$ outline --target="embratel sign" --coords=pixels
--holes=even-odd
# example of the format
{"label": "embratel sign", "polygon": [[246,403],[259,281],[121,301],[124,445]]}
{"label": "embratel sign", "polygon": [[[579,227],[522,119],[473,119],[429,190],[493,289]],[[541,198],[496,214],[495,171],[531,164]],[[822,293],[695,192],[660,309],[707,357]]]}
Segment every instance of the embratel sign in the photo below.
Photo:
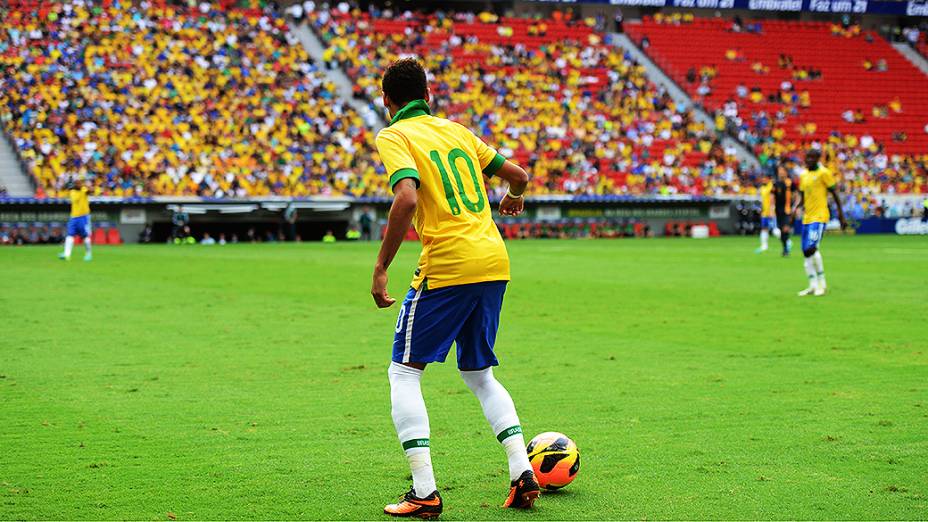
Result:
{"label": "embratel sign", "polygon": [[[845,14],[872,14],[919,17],[928,17],[928,0],[893,1],[889,0],[580,0],[580,3],[605,4],[633,7],[676,7],[692,9],[733,9],[780,12],[807,12]],[[578,3],[577,0],[535,0],[556,3]]]}

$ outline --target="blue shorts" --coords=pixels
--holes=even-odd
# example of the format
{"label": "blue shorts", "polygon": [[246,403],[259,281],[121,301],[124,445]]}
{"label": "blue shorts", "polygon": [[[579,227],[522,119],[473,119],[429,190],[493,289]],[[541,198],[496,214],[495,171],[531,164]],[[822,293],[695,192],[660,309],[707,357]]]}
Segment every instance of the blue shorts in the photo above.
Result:
{"label": "blue shorts", "polygon": [[771,230],[777,228],[775,219],[772,217],[761,217],[761,228]]}
{"label": "blue shorts", "polygon": [[444,362],[453,342],[457,345],[458,369],[473,370],[499,365],[493,351],[497,333],[501,308],[507,281],[493,281],[452,286],[427,290],[425,281],[418,291],[411,288],[403,301],[396,325],[392,361],[399,363],[421,363]]}
{"label": "blue shorts", "polygon": [[83,215],[85,216],[71,217],[67,223],[67,236],[81,236],[86,238],[91,236],[91,224],[90,215]]}
{"label": "blue shorts", "polygon": [[826,223],[816,222],[805,224],[802,225],[802,247],[803,251],[818,247],[824,233],[826,227]]}

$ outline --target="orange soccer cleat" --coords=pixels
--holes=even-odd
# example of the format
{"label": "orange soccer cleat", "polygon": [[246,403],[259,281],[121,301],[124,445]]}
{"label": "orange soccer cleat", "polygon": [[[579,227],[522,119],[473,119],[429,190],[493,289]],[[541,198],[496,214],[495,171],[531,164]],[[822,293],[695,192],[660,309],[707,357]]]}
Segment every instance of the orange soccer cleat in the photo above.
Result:
{"label": "orange soccer cleat", "polygon": [[425,519],[431,519],[436,518],[442,513],[443,507],[442,500],[437,490],[426,497],[420,498],[415,495],[415,491],[412,487],[400,500],[398,503],[385,506],[384,513],[397,517],[413,517]]}
{"label": "orange soccer cleat", "polygon": [[535,478],[534,473],[530,470],[526,470],[518,479],[511,482],[511,486],[509,494],[502,507],[513,508],[530,509],[540,494],[540,488],[538,483]]}

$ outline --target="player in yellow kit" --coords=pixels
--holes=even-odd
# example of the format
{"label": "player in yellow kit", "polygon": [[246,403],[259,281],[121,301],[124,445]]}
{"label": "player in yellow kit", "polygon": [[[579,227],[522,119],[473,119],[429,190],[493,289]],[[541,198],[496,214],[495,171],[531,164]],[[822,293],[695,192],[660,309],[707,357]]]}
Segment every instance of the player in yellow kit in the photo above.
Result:
{"label": "player in yellow kit", "polygon": [[773,189],[774,185],[772,180],[769,176],[765,176],[759,189],[761,206],[761,220],[760,245],[755,251],[755,253],[762,253],[768,250],[768,243],[769,235],[772,231],[775,236],[779,237],[779,231],[775,220],[773,198]]}
{"label": "player in yellow kit", "polygon": [[390,125],[377,135],[376,145],[394,194],[385,234],[374,269],[371,293],[378,307],[389,307],[396,301],[387,294],[387,271],[411,223],[423,241],[421,255],[396,323],[392,361],[389,370],[393,422],[412,472],[413,486],[397,503],[384,507],[386,514],[403,517],[436,518],[443,508],[431,466],[428,417],[419,383],[427,363],[444,362],[452,343],[456,343],[458,368],[465,382],[476,395],[497,439],[505,448],[509,463],[510,490],[503,507],[531,508],[540,491],[527,456],[520,423],[511,396],[493,376],[492,367],[498,364],[494,349],[503,297],[509,277],[509,257],[493,218],[485,184],[491,176],[507,181],[510,188],[499,204],[500,215],[520,215],[529,178],[523,169],[508,161],[462,125],[430,115],[428,86],[425,71],[417,60],[410,58],[391,63],[382,78],[383,100],[392,117]]}
{"label": "player in yellow kit", "polygon": [[69,261],[76,236],[82,236],[85,244],[85,250],[84,261],[92,261],[91,244],[91,223],[88,190],[86,186],[77,182],[69,182],[70,216],[67,225],[67,234],[65,239],[64,250],[58,257],[63,260]]}
{"label": "player in yellow kit", "polygon": [[806,167],[800,175],[799,187],[800,196],[796,209],[801,206],[803,211],[802,249],[805,257],[804,264],[809,281],[809,286],[800,292],[798,296],[806,296],[810,295],[821,296],[826,293],[826,284],[822,258],[819,246],[830,216],[826,194],[831,193],[835,202],[841,228],[845,228],[846,224],[839,196],[836,189],[836,181],[832,172],[820,164],[821,152],[817,149],[810,149],[805,156]]}

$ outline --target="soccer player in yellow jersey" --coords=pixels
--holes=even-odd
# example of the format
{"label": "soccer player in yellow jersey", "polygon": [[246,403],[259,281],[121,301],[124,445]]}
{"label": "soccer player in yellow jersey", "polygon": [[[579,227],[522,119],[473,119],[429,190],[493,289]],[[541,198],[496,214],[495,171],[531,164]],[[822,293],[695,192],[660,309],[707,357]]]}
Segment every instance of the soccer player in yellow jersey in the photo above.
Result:
{"label": "soccer player in yellow jersey", "polygon": [[398,313],[389,375],[393,421],[412,472],[413,486],[397,503],[385,506],[385,513],[400,517],[437,518],[443,508],[431,466],[428,416],[419,383],[427,363],[444,362],[452,344],[456,343],[458,368],[463,379],[480,402],[487,421],[508,455],[510,490],[503,507],[531,508],[540,491],[528,460],[519,420],[511,396],[493,376],[492,367],[498,364],[494,349],[503,297],[510,276],[508,253],[492,217],[484,178],[495,177],[508,182],[509,189],[499,204],[500,215],[520,215],[529,178],[523,169],[505,159],[463,126],[429,114],[429,91],[425,71],[418,61],[409,57],[392,63],[382,77],[383,101],[393,119],[378,135],[375,142],[394,194],[384,238],[375,264],[371,294],[379,308],[389,307],[396,301],[387,294],[387,270],[412,223],[421,238],[422,250],[410,287]]}
{"label": "soccer player in yellow jersey", "polygon": [[777,230],[773,209],[773,182],[769,176],[765,176],[759,190],[761,203],[761,220],[760,243],[759,248],[755,250],[755,253],[762,253],[768,250],[768,241],[770,232],[773,231],[774,235],[778,237],[778,228]]}
{"label": "soccer player in yellow jersey", "polygon": [[69,261],[76,236],[82,236],[85,244],[85,252],[84,261],[92,261],[91,244],[91,223],[88,193],[88,188],[81,183],[71,182],[69,186],[69,196],[71,208],[70,215],[67,225],[67,234],[65,239],[64,250],[58,257],[63,260]]}
{"label": "soccer player in yellow jersey", "polygon": [[810,295],[821,296],[826,293],[826,284],[822,258],[819,246],[830,216],[826,194],[831,193],[835,203],[841,228],[845,228],[846,224],[839,196],[836,189],[836,181],[832,172],[820,164],[821,152],[817,149],[810,149],[806,154],[805,160],[806,168],[801,172],[799,184],[800,195],[796,210],[799,206],[803,207],[802,251],[805,257],[804,262],[805,270],[809,280],[809,286],[800,292],[798,296],[806,296]]}

